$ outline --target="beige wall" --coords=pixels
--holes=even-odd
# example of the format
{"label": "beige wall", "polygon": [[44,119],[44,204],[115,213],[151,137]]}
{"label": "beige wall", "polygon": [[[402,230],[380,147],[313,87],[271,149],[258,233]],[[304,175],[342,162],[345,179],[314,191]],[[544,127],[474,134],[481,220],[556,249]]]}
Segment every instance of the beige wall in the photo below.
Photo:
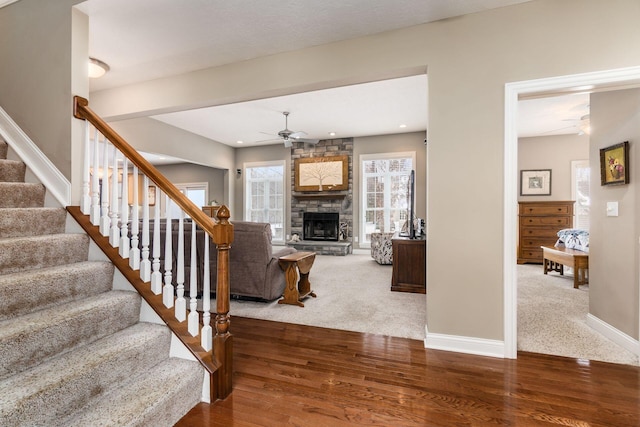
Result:
{"label": "beige wall", "polygon": [[[571,192],[571,160],[589,160],[589,136],[585,134],[581,136],[574,135],[559,135],[539,137],[519,138],[518,143],[518,170],[528,170],[551,169],[552,175],[551,196],[519,196],[518,201],[540,201],[573,200]],[[518,189],[521,189],[520,175],[518,175]]]}
{"label": "beige wall", "polygon": [[[400,152],[415,152],[416,158],[416,163],[414,166],[416,173],[415,181],[416,185],[416,217],[426,219],[426,178],[427,174],[426,165],[426,147],[424,143],[425,137],[425,132],[415,132],[402,134],[382,135],[354,138],[353,165],[353,184],[354,188],[353,205],[354,231],[353,232],[354,238],[360,234],[360,205],[361,201],[359,195],[362,192],[360,174],[360,156],[364,154],[370,154]],[[359,247],[359,243],[354,243],[354,247]]]}
{"label": "beige wall", "polygon": [[226,203],[224,182],[227,171],[193,164],[184,163],[180,164],[176,164],[157,166],[157,169],[172,182],[176,184],[184,184],[189,183],[204,182],[208,183],[208,194],[207,203],[214,199],[220,203]]}
{"label": "beige wall", "polygon": [[[590,313],[621,331],[634,338],[638,338],[638,312],[639,308],[638,279],[638,231],[640,224],[640,185],[637,172],[640,165],[640,152],[637,145],[640,140],[640,89],[592,94],[590,103],[592,135],[590,153],[591,181],[590,240],[589,291]],[[600,161],[599,149],[629,140],[629,158],[630,184],[601,186]],[[606,202],[619,202],[619,217],[609,217],[606,214]]]}
{"label": "beige wall", "polygon": [[[72,81],[75,94],[88,96],[88,79],[86,75],[86,63],[72,62],[72,51],[84,50],[86,59],[87,44],[78,43],[72,44],[73,19],[71,6],[80,2],[80,0],[58,0],[54,1],[22,0],[0,9],[0,56],[2,63],[0,67],[0,105],[68,179],[71,180],[72,102]],[[76,23],[75,30],[82,30],[82,23]],[[82,77],[78,67],[85,72]],[[86,83],[78,82],[78,77]]]}
{"label": "beige wall", "polygon": [[[132,116],[204,105],[211,105],[429,71],[429,129],[427,205],[427,231],[429,238],[427,320],[429,332],[443,335],[498,340],[503,340],[503,222],[504,96],[506,83],[548,77],[640,65],[640,3],[636,0],[536,0],[527,3],[385,33],[262,58],[92,94],[91,101],[97,112],[112,117]],[[45,2],[52,13],[33,11],[41,19],[48,16],[47,28],[67,25],[63,17],[66,2]],[[27,83],[41,83],[34,79],[26,82],[13,72],[8,81],[1,77],[3,91],[0,102],[6,103],[5,88],[20,87]],[[30,109],[12,101],[11,113],[24,123]],[[24,52],[2,48],[4,62],[19,59]],[[24,65],[57,63],[35,59],[36,49],[32,48]],[[0,28],[9,23],[10,14],[0,8]],[[61,91],[60,99],[69,96],[59,78],[53,91]],[[34,22],[21,17],[25,35]],[[56,105],[47,101],[49,113]],[[68,75],[63,66],[57,73]]]}

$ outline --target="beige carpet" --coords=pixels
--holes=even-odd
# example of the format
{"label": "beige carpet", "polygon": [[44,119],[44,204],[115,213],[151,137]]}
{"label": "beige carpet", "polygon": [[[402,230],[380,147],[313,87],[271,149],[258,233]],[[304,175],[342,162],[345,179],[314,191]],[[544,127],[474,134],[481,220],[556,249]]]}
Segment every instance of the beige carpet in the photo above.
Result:
{"label": "beige carpet", "polygon": [[577,289],[573,289],[573,276],[563,277],[556,273],[551,273],[545,276],[541,265],[524,264],[518,266],[518,349],[532,352],[634,365],[638,365],[638,357],[598,333],[586,324],[588,309],[588,294],[589,285],[584,285]]}
{"label": "beige carpet", "polygon": [[[317,255],[309,279],[318,298],[306,298],[304,308],[272,302],[267,303],[244,301],[231,301],[230,315],[245,317],[368,333],[423,340],[425,336],[426,314],[426,295],[390,291],[392,271],[392,265],[378,265],[368,254],[352,254],[344,256]],[[212,311],[215,310],[215,301],[212,301]]]}

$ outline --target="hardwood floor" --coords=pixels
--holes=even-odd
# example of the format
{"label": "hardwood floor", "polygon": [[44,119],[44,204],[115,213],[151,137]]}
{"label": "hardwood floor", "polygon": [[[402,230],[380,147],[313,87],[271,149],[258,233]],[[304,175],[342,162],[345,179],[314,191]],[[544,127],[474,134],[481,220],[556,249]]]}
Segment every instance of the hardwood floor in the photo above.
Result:
{"label": "hardwood floor", "polygon": [[517,360],[473,356],[425,349],[422,341],[234,317],[230,325],[234,338],[234,389],[229,398],[211,405],[198,404],[176,426],[358,426],[546,426],[640,426],[640,367],[586,361],[531,353],[520,353]]}

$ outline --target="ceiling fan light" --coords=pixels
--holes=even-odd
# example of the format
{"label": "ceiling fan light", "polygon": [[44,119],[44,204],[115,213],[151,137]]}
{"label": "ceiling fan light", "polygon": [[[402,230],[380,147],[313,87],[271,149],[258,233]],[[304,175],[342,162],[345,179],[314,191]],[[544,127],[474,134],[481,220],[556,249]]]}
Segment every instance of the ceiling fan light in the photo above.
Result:
{"label": "ceiling fan light", "polygon": [[110,67],[105,63],[97,59],[93,58],[89,58],[88,67],[88,76],[91,78],[97,78],[101,77],[109,71]]}

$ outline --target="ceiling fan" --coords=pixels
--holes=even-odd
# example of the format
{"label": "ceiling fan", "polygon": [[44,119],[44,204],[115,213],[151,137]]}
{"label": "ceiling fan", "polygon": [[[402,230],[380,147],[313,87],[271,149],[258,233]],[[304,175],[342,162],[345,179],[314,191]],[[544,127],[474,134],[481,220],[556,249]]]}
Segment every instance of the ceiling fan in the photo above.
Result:
{"label": "ceiling fan", "polygon": [[[302,138],[308,133],[301,131],[293,131],[288,129],[288,118],[289,112],[286,111],[282,113],[285,117],[285,128],[277,133],[277,135],[284,143],[284,147],[288,148],[292,147],[292,142],[302,142],[312,144],[316,144],[320,141],[318,139],[314,139]],[[266,142],[270,140],[265,141],[260,142]]]}

